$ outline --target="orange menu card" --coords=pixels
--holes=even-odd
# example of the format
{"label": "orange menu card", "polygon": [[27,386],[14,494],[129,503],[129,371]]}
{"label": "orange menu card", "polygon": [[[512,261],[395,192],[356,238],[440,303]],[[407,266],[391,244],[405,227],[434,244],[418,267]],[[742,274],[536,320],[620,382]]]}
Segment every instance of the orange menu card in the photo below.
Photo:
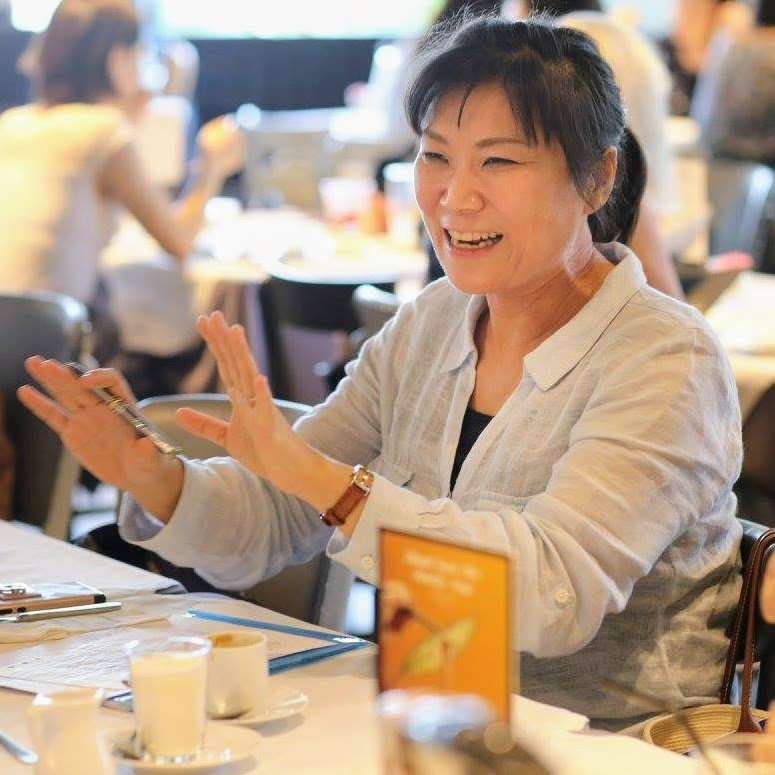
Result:
{"label": "orange menu card", "polygon": [[512,581],[511,562],[506,555],[419,535],[382,528],[380,533],[379,676],[380,691],[391,689],[419,689],[437,693],[474,694],[487,700],[501,719],[508,722],[512,684]]}

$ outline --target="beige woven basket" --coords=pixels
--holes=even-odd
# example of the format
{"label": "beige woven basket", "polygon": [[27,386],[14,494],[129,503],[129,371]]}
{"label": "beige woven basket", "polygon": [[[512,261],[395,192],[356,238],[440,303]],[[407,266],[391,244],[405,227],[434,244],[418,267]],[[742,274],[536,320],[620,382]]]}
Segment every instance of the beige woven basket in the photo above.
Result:
{"label": "beige woven basket", "polygon": [[[642,736],[645,741],[683,755],[696,747],[686,729],[687,723],[701,740],[708,743],[736,732],[740,718],[740,706],[712,704],[688,708],[683,713],[683,724],[679,721],[674,713],[666,714],[650,720],[643,727]],[[769,714],[765,711],[752,708],[751,712],[754,719],[759,722],[765,720]]]}

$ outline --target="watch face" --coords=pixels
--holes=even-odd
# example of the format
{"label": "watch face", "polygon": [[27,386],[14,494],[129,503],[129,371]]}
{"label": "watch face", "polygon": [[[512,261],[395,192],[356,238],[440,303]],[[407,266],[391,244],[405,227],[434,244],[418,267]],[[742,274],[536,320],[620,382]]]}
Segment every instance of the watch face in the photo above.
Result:
{"label": "watch face", "polygon": [[354,469],[352,483],[357,486],[366,493],[370,492],[373,483],[374,477],[373,473],[364,467],[359,465]]}

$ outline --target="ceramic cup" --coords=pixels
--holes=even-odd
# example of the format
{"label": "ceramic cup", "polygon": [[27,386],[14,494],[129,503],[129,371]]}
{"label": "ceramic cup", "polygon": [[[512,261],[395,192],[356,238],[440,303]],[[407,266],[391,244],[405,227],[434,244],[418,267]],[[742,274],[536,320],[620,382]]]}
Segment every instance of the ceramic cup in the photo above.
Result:
{"label": "ceramic cup", "polygon": [[98,729],[98,709],[103,697],[102,690],[79,688],[37,695],[27,711],[28,723],[33,744],[38,756],[38,762],[35,769],[36,775],[56,775],[80,773],[91,775],[108,775],[114,771],[109,754]]}
{"label": "ceramic cup", "polygon": [[207,635],[211,645],[208,669],[207,708],[210,718],[225,718],[262,711],[266,708],[268,687],[268,641],[265,634],[243,630],[228,630]]}

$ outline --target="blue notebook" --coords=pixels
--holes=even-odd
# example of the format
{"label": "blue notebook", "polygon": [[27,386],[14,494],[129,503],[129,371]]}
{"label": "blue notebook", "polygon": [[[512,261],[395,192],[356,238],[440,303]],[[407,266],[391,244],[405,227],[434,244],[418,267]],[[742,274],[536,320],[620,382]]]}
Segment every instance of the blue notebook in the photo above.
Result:
{"label": "blue notebook", "polygon": [[197,609],[188,609],[187,614],[196,618],[233,625],[250,627],[328,641],[330,645],[318,647],[275,658],[269,659],[269,671],[271,675],[370,645],[369,641],[352,636],[329,633],[316,630],[217,613],[209,612]]}

